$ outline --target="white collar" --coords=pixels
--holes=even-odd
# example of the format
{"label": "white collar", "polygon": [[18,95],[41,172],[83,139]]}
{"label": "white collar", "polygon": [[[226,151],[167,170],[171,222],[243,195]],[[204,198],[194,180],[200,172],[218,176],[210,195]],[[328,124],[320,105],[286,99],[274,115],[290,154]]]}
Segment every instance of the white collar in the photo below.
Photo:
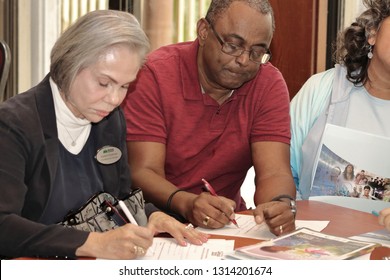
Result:
{"label": "white collar", "polygon": [[90,133],[91,127],[91,122],[86,119],[81,119],[75,116],[74,115],[65,103],[60,94],[58,87],[54,81],[50,77],[50,84],[53,96],[56,119],[58,137],[60,141],[67,150],[73,154],[77,154],[81,151],[85,144],[88,139]]}

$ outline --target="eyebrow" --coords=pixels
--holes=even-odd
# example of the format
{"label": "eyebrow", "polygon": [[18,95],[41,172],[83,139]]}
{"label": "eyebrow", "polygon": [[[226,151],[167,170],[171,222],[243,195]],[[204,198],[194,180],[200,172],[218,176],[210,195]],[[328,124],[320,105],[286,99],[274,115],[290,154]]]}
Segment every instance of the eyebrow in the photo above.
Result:
{"label": "eyebrow", "polygon": [[119,84],[119,82],[114,79],[114,78],[109,75],[105,73],[100,72],[102,73],[100,73],[100,78],[106,78],[117,84]]}
{"label": "eyebrow", "polygon": [[[239,40],[243,42],[243,43],[247,43],[245,39],[244,38],[237,34],[231,33],[233,34],[221,34],[221,36],[229,37],[230,38],[234,38]],[[249,46],[251,47],[257,46],[267,48],[269,47],[264,43],[260,43],[256,44]]]}

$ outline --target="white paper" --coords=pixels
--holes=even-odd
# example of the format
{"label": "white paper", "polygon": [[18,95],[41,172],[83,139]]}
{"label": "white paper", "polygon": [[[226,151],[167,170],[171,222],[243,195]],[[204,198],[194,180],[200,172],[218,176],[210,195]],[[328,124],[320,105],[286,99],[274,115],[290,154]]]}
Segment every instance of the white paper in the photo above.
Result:
{"label": "white paper", "polygon": [[[227,225],[220,229],[207,229],[198,227],[197,230],[205,233],[218,235],[242,237],[258,239],[263,240],[269,240],[277,237],[271,233],[268,227],[265,223],[261,224],[256,224],[253,215],[235,214],[235,218],[239,226],[239,228],[232,224]],[[317,231],[321,231],[328,225],[329,221],[320,221],[300,220],[296,220],[296,228],[305,227]]]}
{"label": "white paper", "polygon": [[234,240],[216,239],[210,239],[205,243],[202,246],[189,244],[186,246],[181,246],[176,243],[175,239],[171,238],[153,238],[153,244],[148,250],[145,256],[138,259],[145,260],[201,260],[206,259],[211,260],[222,259],[225,254],[234,251]]}

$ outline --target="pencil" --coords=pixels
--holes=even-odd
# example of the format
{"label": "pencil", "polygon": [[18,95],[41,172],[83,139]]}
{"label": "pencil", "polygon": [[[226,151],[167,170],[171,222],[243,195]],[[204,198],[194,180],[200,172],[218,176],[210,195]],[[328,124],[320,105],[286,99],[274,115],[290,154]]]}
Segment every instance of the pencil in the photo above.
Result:
{"label": "pencil", "polygon": [[[207,182],[204,178],[202,178],[202,182],[203,182],[208,192],[213,196],[218,197],[218,196],[214,189],[211,185],[211,184]],[[239,226],[236,220],[234,219],[230,219],[231,222],[238,228],[239,228]]]}

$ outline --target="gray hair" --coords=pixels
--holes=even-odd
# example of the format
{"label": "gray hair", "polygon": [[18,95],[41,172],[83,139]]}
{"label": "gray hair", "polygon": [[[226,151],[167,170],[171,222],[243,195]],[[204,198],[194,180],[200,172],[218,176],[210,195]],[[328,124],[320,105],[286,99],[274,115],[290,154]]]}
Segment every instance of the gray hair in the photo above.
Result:
{"label": "gray hair", "polygon": [[272,33],[275,29],[275,23],[273,10],[268,0],[212,0],[211,2],[205,18],[209,23],[213,25],[218,18],[228,9],[233,2],[243,2],[247,4],[252,8],[261,13],[265,15],[270,14],[272,19]]}
{"label": "gray hair", "polygon": [[364,0],[364,4],[367,8],[361,15],[357,17],[355,22],[338,34],[337,42],[334,60],[337,63],[345,65],[347,72],[347,79],[357,85],[362,85],[367,81],[368,77],[367,68],[368,70],[369,60],[367,56],[370,49],[370,46],[368,40],[373,31],[379,30],[381,22],[390,15],[390,0]]}
{"label": "gray hair", "polygon": [[64,32],[56,42],[51,52],[51,56],[50,75],[66,96],[77,74],[85,68],[93,64],[110,48],[117,44],[126,45],[133,51],[138,52],[142,64],[150,48],[149,41],[136,18],[131,14],[127,12],[110,10],[97,10],[88,13],[81,17]]}

